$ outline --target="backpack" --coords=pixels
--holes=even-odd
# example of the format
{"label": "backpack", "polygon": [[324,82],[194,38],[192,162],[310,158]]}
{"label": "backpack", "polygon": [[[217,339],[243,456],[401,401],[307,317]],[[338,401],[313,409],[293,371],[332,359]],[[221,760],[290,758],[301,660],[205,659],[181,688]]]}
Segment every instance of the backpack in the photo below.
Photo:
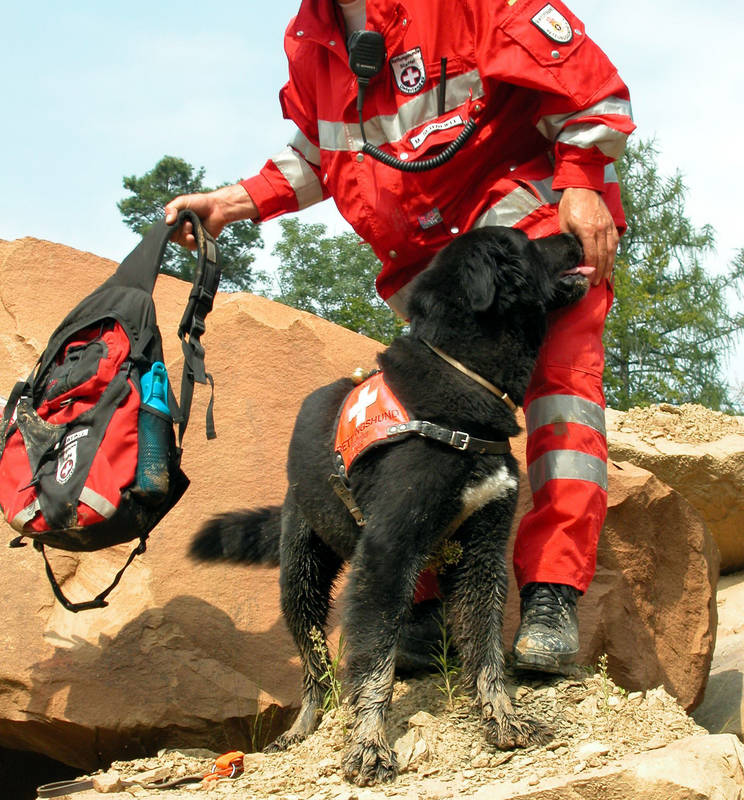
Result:
{"label": "backpack", "polygon": [[[183,210],[172,227],[161,220],[152,226],[111,277],[75,307],[54,331],[29,378],[14,385],[0,422],[0,511],[19,535],[11,541],[11,547],[24,546],[28,538],[42,554],[54,594],[64,607],[73,612],[107,606],[106,599],[136,555],[145,552],[148,534],[183,495],[190,482],[180,467],[182,440],[188,421],[195,382],[211,385],[212,394],[207,411],[207,438],[214,438],[212,377],[205,371],[204,350],[200,340],[220,279],[219,255],[214,239],[205,231],[194,211]],[[152,293],[169,238],[186,219],[191,220],[198,246],[198,262],[187,306],[178,330],[184,356],[180,403],[176,402],[166,371]],[[137,539],[138,543],[110,585],[90,601],[71,603],[62,593],[44,549],[46,545],[68,551],[92,551]]]}

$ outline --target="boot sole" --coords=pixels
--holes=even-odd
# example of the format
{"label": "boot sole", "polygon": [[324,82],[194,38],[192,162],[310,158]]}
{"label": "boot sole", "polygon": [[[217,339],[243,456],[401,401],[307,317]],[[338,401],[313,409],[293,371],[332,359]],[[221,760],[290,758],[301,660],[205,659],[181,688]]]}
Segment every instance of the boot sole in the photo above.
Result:
{"label": "boot sole", "polygon": [[570,654],[566,654],[562,659],[558,657],[546,654],[532,653],[515,654],[515,667],[522,670],[545,672],[553,674],[557,674],[566,675],[571,673],[575,667],[575,659],[576,653]]}

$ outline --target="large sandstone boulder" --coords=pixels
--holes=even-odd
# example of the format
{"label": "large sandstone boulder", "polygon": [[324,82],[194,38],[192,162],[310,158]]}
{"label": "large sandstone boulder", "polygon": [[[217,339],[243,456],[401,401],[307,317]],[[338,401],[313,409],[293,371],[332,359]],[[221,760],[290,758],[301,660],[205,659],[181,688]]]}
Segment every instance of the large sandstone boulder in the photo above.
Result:
{"label": "large sandstone boulder", "polygon": [[610,457],[617,461],[629,461],[648,470],[682,494],[695,508],[705,521],[720,550],[722,575],[744,569],[744,423],[744,418],[725,415],[691,404],[676,406],[662,404],[633,410],[626,413],[607,410],[607,426]]}
{"label": "large sandstone boulder", "polygon": [[721,577],[717,594],[719,618],[716,645],[704,699],[693,715],[697,723],[712,733],[733,733],[744,741],[744,572]]}
{"label": "large sandstone boulder", "polygon": [[[171,745],[208,747],[216,751],[259,746],[281,728],[297,704],[300,688],[299,662],[279,612],[276,569],[193,564],[185,556],[190,538],[204,519],[216,512],[253,505],[280,503],[284,492],[286,450],[296,410],[307,392],[360,366],[372,366],[379,344],[309,315],[248,294],[218,296],[206,333],[207,367],[215,376],[217,440],[207,442],[202,431],[208,391],[198,387],[185,444],[184,469],[193,482],[184,498],[152,534],[146,555],[137,558],[111,596],[109,608],[72,615],[55,603],[38,554],[31,549],[6,551],[0,562],[5,595],[4,654],[0,667],[0,746],[32,750],[90,771],[114,758],[131,757]],[[714,640],[716,558],[713,543],[698,516],[684,499],[643,470],[624,464],[611,470],[610,509],[595,582],[581,602],[582,659],[590,663],[606,651],[611,675],[629,690],[663,685],[687,708],[697,703],[704,687]],[[110,274],[114,263],[55,244],[25,239],[0,245],[0,392],[7,394],[16,378],[29,373],[46,339],[66,311]],[[54,561],[65,591],[74,600],[90,597],[109,581],[129,550],[126,545],[86,555],[56,554]],[[161,276],[155,291],[169,373],[180,375],[180,347],[175,333],[188,292],[187,284]],[[517,612],[512,591],[506,637],[512,636]]]}

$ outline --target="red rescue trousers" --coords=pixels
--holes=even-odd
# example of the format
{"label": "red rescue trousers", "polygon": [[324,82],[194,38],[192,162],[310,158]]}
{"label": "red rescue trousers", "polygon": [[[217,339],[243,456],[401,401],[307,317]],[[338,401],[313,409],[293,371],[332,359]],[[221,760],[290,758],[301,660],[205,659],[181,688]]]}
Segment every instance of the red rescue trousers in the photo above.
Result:
{"label": "red rescue trousers", "polygon": [[534,506],[522,519],[516,536],[513,560],[518,587],[531,582],[549,582],[569,584],[582,591],[586,590],[595,572],[597,546],[607,507],[607,449],[604,419],[605,404],[602,377],[604,365],[602,338],[605,320],[613,299],[613,291],[609,281],[592,287],[580,303],[552,312],[546,338],[542,346],[524,401],[527,435],[527,468]]}

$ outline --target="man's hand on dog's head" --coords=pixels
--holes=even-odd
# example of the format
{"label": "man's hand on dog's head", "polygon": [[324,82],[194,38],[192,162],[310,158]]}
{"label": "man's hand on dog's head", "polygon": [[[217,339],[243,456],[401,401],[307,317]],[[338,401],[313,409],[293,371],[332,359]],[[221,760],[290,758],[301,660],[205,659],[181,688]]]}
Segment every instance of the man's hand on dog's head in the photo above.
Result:
{"label": "man's hand on dog's head", "polygon": [[566,188],[563,192],[559,205],[559,221],[561,231],[573,233],[581,242],[584,252],[584,264],[596,268],[590,282],[595,285],[611,277],[619,241],[619,237],[615,223],[601,195],[594,190],[582,188]]}

